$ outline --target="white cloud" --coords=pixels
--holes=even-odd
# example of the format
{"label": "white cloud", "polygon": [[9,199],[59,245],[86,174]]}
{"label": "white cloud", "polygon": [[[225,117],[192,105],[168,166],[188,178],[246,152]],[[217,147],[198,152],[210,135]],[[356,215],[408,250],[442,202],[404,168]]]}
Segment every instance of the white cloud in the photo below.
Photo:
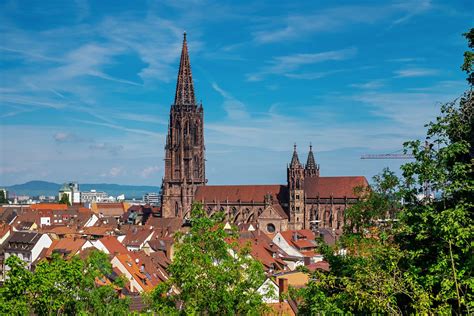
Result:
{"label": "white cloud", "polygon": [[227,92],[220,88],[216,83],[212,83],[212,88],[220,94],[224,98],[224,102],[223,106],[227,114],[229,119],[234,120],[242,119],[246,119],[248,116],[245,105],[240,101],[235,98]]}
{"label": "white cloud", "polygon": [[434,69],[422,68],[409,68],[407,69],[403,69],[395,71],[395,78],[420,77],[429,76],[430,76],[438,74],[438,70]]}
{"label": "white cloud", "polygon": [[269,63],[269,65],[263,67],[255,73],[249,74],[247,76],[247,81],[258,81],[263,79],[267,75],[284,75],[291,78],[303,79],[319,78],[337,72],[341,72],[339,70],[323,73],[309,73],[297,74],[293,72],[303,66],[319,63],[330,61],[339,61],[351,58],[355,56],[358,48],[352,47],[344,49],[314,53],[304,53],[281,56],[274,57]]}
{"label": "white cloud", "polygon": [[342,6],[319,10],[315,13],[299,14],[300,15],[291,14],[285,17],[276,16],[269,20],[271,21],[260,26],[260,30],[254,32],[254,40],[259,43],[268,43],[307,38],[312,34],[320,32],[333,32],[350,26],[356,24],[371,24],[381,21],[391,19],[395,19],[391,26],[405,22],[417,15],[421,14],[431,9],[430,1],[425,0],[421,1],[401,1],[393,3],[387,3],[383,5],[356,5]]}
{"label": "white cloud", "polygon": [[104,177],[112,177],[114,178],[119,176],[123,174],[124,172],[124,171],[123,167],[112,167],[111,169],[106,172],[102,173],[101,176]]}
{"label": "white cloud", "polygon": [[369,90],[377,89],[385,86],[385,80],[379,79],[375,80],[373,80],[362,83],[356,83],[349,85],[352,87]]}
{"label": "white cloud", "polygon": [[144,178],[148,178],[160,171],[162,169],[158,166],[151,166],[144,168],[140,173],[141,177]]}

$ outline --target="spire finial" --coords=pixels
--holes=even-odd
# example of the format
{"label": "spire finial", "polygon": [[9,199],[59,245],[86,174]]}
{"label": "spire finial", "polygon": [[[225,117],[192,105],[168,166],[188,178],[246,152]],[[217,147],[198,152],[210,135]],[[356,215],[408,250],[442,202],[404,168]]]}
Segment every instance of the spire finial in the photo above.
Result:
{"label": "spire finial", "polygon": [[184,31],[183,34],[183,40],[186,41],[186,31]]}
{"label": "spire finial", "polygon": [[310,141],[309,148],[310,146],[310,151],[312,151],[312,143]]}
{"label": "spire finial", "polygon": [[294,145],[294,150],[292,158],[290,165],[290,166],[294,168],[297,167],[299,168],[300,166],[300,164],[297,152],[297,146],[295,142]]}

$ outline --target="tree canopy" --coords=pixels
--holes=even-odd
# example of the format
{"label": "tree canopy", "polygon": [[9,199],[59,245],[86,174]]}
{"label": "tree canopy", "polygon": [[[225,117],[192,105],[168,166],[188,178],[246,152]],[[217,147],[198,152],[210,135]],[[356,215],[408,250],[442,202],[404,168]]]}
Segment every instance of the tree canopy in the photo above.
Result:
{"label": "tree canopy", "polygon": [[16,256],[11,256],[6,260],[6,264],[9,268],[4,286],[0,288],[0,315],[27,315],[33,313],[40,315],[61,315],[65,314],[72,315],[78,314],[103,315],[124,315],[128,313],[129,299],[121,298],[115,286],[123,287],[124,283],[119,277],[115,282],[107,285],[98,285],[97,281],[105,281],[105,276],[111,274],[112,268],[106,253],[93,250],[85,260],[75,256],[69,260],[65,260],[55,253],[50,261],[44,259],[39,262],[34,272],[30,272],[25,266],[24,262]]}
{"label": "tree canopy", "polygon": [[195,204],[191,212],[190,231],[185,234],[177,234],[174,259],[168,270],[171,274],[171,278],[157,287],[149,297],[154,310],[161,313],[170,314],[212,314],[216,315],[251,314],[260,314],[265,308],[261,296],[257,291],[265,279],[263,265],[249,256],[249,248],[232,247],[231,239],[236,234],[224,230],[223,214],[219,213],[209,218],[200,204]]}
{"label": "tree canopy", "polygon": [[[300,311],[303,315],[328,312],[353,313],[426,314],[430,313],[453,314],[472,314],[474,310],[474,156],[474,125],[473,68],[474,28],[465,34],[471,50],[465,53],[465,61],[461,68],[468,74],[469,89],[458,99],[443,105],[440,114],[435,121],[427,124],[426,142],[417,140],[404,143],[405,151],[415,155],[415,160],[402,166],[402,176],[399,180],[388,169],[375,178],[375,185],[368,191],[359,191],[361,200],[347,211],[347,227],[336,248],[323,245],[321,250],[331,267],[330,273],[315,272],[307,288],[293,294],[304,300]],[[338,246],[346,249],[346,255],[335,255]],[[380,219],[392,219],[391,225],[377,224]]]}

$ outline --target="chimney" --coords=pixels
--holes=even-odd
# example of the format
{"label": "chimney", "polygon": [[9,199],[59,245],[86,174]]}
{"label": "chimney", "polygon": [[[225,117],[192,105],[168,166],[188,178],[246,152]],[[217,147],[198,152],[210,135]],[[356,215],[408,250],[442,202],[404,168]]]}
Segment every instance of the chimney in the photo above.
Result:
{"label": "chimney", "polygon": [[304,265],[307,266],[311,264],[311,258],[309,257],[304,257]]}
{"label": "chimney", "polygon": [[283,296],[285,294],[288,292],[288,279],[284,278],[280,278],[278,279],[279,289],[279,301],[282,302],[284,301]]}

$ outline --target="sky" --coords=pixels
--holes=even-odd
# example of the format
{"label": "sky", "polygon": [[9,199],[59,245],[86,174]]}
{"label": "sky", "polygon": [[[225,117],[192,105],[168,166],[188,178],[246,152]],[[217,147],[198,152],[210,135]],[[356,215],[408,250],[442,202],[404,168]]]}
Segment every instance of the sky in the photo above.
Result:
{"label": "sky", "polygon": [[183,34],[186,30],[197,99],[203,103],[205,119],[206,175],[210,184],[266,184],[286,182],[286,168],[296,142],[300,160],[305,163],[310,142],[323,176],[362,175],[369,179],[387,166],[398,172],[402,160],[360,160],[361,154],[398,152],[406,140],[424,139],[426,123],[434,119],[439,112],[440,105],[461,95],[468,86],[460,67],[467,46],[462,34],[474,25],[474,1],[411,0],[385,1],[222,1],[201,0],[179,1],[170,0],[152,1],[0,1],[0,185],[10,185],[35,180],[63,182],[161,185],[164,167],[163,156],[170,106],[173,101]]}

